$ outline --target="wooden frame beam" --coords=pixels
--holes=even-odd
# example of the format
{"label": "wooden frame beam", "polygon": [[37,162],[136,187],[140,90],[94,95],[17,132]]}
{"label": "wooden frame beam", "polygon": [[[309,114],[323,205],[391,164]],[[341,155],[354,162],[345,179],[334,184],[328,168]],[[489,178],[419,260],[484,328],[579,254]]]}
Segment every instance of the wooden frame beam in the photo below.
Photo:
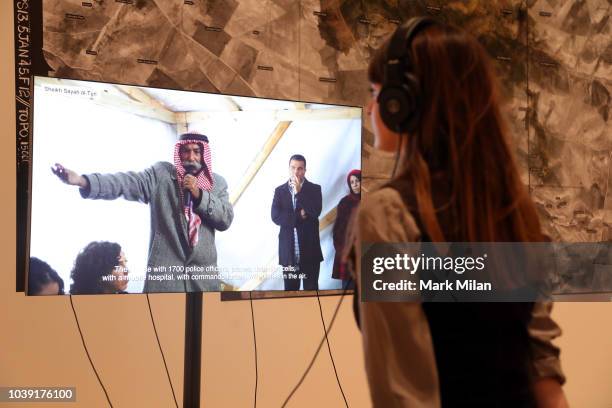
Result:
{"label": "wooden frame beam", "polygon": [[[92,100],[98,105],[113,108],[141,116],[162,121],[170,124],[177,125],[177,131],[183,134],[190,123],[203,121],[225,117],[235,120],[270,120],[280,122],[289,122],[305,120],[323,120],[354,119],[361,118],[363,109],[352,107],[338,107],[319,109],[308,109],[304,103],[295,103],[295,109],[289,110],[249,111],[242,111],[231,97],[223,97],[223,103],[231,110],[207,112],[203,111],[181,112],[173,112],[156,99],[138,87],[116,84],[112,86],[122,94],[128,96],[127,100],[118,95],[107,92],[99,92]],[[54,78],[44,78],[44,84],[52,85],[69,86],[82,89],[89,88],[80,81]]]}
{"label": "wooden frame beam", "polygon": [[150,95],[139,87],[123,85],[115,84],[114,86],[121,92],[137,102],[147,105],[151,106],[153,108],[172,113],[176,113],[166,107],[163,103],[159,102],[156,98]]}
{"label": "wooden frame beam", "polygon": [[175,126],[177,133],[178,136],[188,132],[189,126],[188,122],[186,121],[186,117],[183,113],[179,112],[175,112],[175,118],[176,124]]}
{"label": "wooden frame beam", "polygon": [[[156,107],[149,104],[136,101],[134,98],[127,99],[109,92],[101,92],[96,90],[95,96],[90,98],[93,103],[103,107],[116,109],[125,112],[152,119],[155,119],[167,123],[176,124],[175,113],[165,108]],[[54,78],[45,78],[39,82],[41,85],[56,86],[65,86],[83,90],[95,90],[88,87],[79,81]]]}
{"label": "wooden frame beam", "polygon": [[269,120],[281,122],[307,120],[323,120],[354,119],[361,118],[361,108],[343,107],[338,108],[320,109],[270,110],[272,111],[239,111],[203,112],[199,111],[185,112],[187,122],[189,123],[209,120],[225,116],[229,117],[235,120],[247,119],[254,120]]}
{"label": "wooden frame beam", "polygon": [[242,111],[242,109],[236,102],[232,97],[228,96],[227,95],[224,99],[224,101],[226,105],[230,111]]}
{"label": "wooden frame beam", "polygon": [[283,136],[291,124],[291,122],[279,122],[262,147],[260,151],[247,169],[238,189],[230,196],[230,203],[234,206],[248,187],[271,153],[277,144]]}

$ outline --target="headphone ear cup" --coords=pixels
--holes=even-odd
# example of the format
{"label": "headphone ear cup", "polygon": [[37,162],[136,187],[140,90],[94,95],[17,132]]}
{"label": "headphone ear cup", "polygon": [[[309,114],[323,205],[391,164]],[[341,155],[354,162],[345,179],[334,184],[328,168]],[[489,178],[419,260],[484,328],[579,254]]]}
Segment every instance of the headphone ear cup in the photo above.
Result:
{"label": "headphone ear cup", "polygon": [[409,107],[410,103],[407,97],[405,88],[402,84],[398,86],[384,86],[379,93],[377,100],[379,107],[380,116],[384,124],[392,131],[402,130],[403,125],[406,120],[409,113]]}
{"label": "headphone ear cup", "polygon": [[405,81],[400,85],[387,86],[383,87],[379,93],[377,100],[379,107],[379,113],[384,124],[390,129],[394,131],[412,131],[417,128],[420,117],[420,85],[416,76],[410,73],[405,75]]}

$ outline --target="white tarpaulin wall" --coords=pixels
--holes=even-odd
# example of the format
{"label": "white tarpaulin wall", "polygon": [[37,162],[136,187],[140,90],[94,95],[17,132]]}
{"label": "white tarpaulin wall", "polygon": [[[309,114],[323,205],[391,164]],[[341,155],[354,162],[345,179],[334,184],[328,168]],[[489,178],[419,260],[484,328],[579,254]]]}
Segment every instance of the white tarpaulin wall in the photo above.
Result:
{"label": "white tarpaulin wall", "polygon": [[[76,187],[63,185],[49,169],[56,162],[80,173],[128,171],[140,171],[159,161],[171,161],[177,133],[174,125],[122,111],[119,107],[105,106],[94,99],[45,91],[44,81],[38,81],[35,91],[32,204],[31,255],[49,263],[63,278],[67,290],[70,285],[69,273],[78,252],[90,242],[104,240],[119,243],[127,255],[130,274],[129,292],[141,292],[144,284],[149,238],[149,209],[147,205],[119,199],[114,201],[86,200],[81,198]],[[293,154],[303,154],[307,160],[307,179],[322,186],[323,200],[322,217],[335,208],[341,198],[349,192],[345,176],[351,169],[360,168],[361,119],[333,119],[329,120],[296,120],[292,122],[234,206],[235,218],[229,230],[216,234],[219,267],[227,268],[273,268],[278,262],[278,227],[271,220],[270,213],[274,188],[288,180],[288,159]],[[205,120],[189,123],[189,130],[206,134],[210,140],[214,172],[224,177],[228,183],[230,196],[241,187],[246,172],[278,124],[270,115],[248,115],[242,118],[223,112],[225,96],[160,90],[148,90],[151,95],[162,94],[164,103],[169,106],[173,96],[186,96],[192,111],[218,111]],[[320,289],[333,289],[341,287],[339,281],[331,279],[334,251],[331,238],[333,224],[320,232],[324,258],[319,281]],[[293,102],[232,97],[242,109],[262,112],[292,108]],[[283,289],[282,279],[265,279],[257,282],[254,287],[259,290]],[[106,93],[111,85],[80,82],[84,86]],[[229,282],[238,288],[249,283],[247,278]],[[330,109],[330,105],[308,105],[308,109]]]}
{"label": "white tarpaulin wall", "polygon": [[[30,255],[46,261],[61,275],[67,292],[71,282],[69,276],[75,259],[80,250],[93,241],[109,241],[119,243],[127,257],[131,277],[145,274],[149,241],[150,221],[148,205],[121,199],[113,201],[82,199],[77,188],[63,184],[49,169],[57,162],[79,173],[130,171],[145,169],[157,161],[172,161],[173,149],[176,138],[174,127],[159,121],[145,118],[93,103],[90,99],[45,92],[43,87],[35,86],[34,113],[31,228]],[[128,287],[129,292],[141,292],[145,281],[130,280]]]}
{"label": "white tarpaulin wall", "polygon": [[[288,160],[295,153],[304,155],[307,161],[306,179],[322,186],[323,206],[321,217],[335,208],[342,197],[349,193],[346,176],[350,170],[360,168],[360,119],[345,120],[303,121],[293,121],[234,208],[235,218],[229,230],[217,235],[218,265],[225,268],[244,267],[264,268],[278,264],[278,237],[279,227],[271,221],[271,206],[275,188],[288,180]],[[222,125],[208,124],[204,129],[210,139],[215,159],[213,166],[229,181],[230,193],[238,186],[242,176],[277,122],[261,123],[261,132],[252,128],[229,133]],[[331,236],[332,224],[321,235],[321,243],[324,256],[319,282],[321,289],[341,288],[339,281],[331,279],[334,251]],[[283,289],[282,279],[267,280],[259,289]],[[259,143],[243,141],[246,135],[257,139]],[[231,283],[240,286],[245,282],[238,280]],[[221,144],[228,144],[230,148],[221,148]],[[192,124],[196,129],[203,124]],[[243,148],[247,144],[249,149]]]}

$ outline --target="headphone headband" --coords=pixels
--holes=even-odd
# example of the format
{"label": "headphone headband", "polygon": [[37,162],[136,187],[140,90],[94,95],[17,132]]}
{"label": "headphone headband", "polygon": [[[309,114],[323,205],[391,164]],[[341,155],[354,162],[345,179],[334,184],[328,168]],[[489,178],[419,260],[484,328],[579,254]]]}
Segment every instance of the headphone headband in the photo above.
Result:
{"label": "headphone headband", "polygon": [[419,79],[413,71],[411,44],[415,36],[424,29],[439,22],[429,17],[414,17],[398,28],[391,37],[387,51],[387,57],[384,70],[384,81],[378,97],[381,117],[386,126],[395,131],[401,132],[414,130],[418,124],[420,113],[420,97],[421,92]]}
{"label": "headphone headband", "polygon": [[429,17],[414,17],[397,29],[394,33],[390,41],[387,56],[387,65],[396,63],[395,60],[401,63],[402,57],[407,57],[411,60],[411,44],[416,34],[431,25],[437,24],[437,21]]}

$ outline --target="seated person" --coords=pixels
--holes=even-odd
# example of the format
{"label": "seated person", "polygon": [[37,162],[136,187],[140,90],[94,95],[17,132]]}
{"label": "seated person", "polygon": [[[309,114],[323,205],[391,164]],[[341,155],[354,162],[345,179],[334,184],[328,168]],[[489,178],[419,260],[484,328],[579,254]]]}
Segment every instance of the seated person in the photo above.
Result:
{"label": "seated person", "polygon": [[28,295],[64,295],[64,282],[55,270],[50,267],[47,263],[37,258],[34,257],[30,258],[28,281]]}
{"label": "seated person", "polygon": [[73,281],[70,290],[70,294],[101,294],[126,293],[128,282],[127,260],[119,244],[108,242],[91,242],[78,255],[71,273],[71,277]]}

